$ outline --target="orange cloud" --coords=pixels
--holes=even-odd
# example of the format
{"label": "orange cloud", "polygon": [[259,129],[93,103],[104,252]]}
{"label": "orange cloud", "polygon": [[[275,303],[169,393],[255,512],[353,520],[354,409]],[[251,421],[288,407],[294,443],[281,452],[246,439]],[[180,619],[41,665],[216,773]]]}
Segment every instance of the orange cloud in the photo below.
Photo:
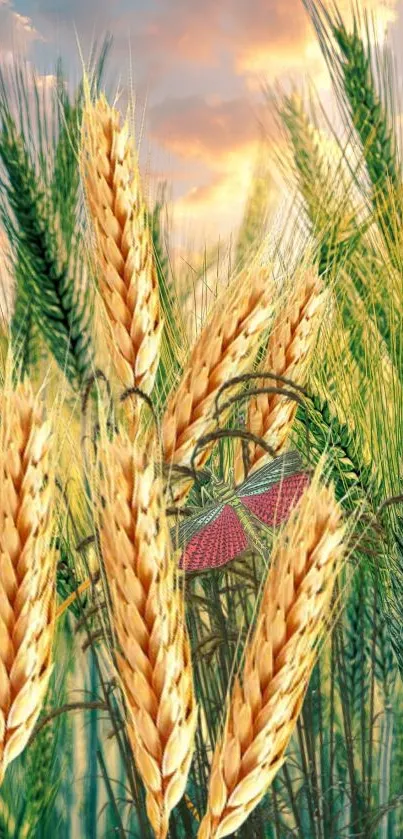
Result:
{"label": "orange cloud", "polygon": [[229,31],[229,41],[233,43],[236,62],[239,69],[248,69],[250,61],[254,64],[254,54],[266,51],[268,47],[275,53],[283,53],[283,65],[288,64],[290,58],[296,59],[299,52],[309,36],[309,20],[300,0],[255,0],[252,10],[249,0],[235,0]]}
{"label": "orange cloud", "polygon": [[[236,11],[232,19],[232,29],[229,36],[234,44],[235,67],[239,74],[262,73],[271,78],[277,75],[289,74],[290,70],[299,73],[308,71],[317,82],[319,73],[321,82],[325,80],[324,65],[317,36],[308,14],[304,9],[301,0],[257,0],[253,5],[253,14],[250,14],[250,0],[236,0]],[[388,24],[396,19],[398,0],[366,0],[365,5],[367,12],[374,12],[374,25],[379,43],[383,41]],[[339,0],[337,7],[347,27],[352,23],[353,5],[350,0]]]}
{"label": "orange cloud", "polygon": [[[254,173],[256,157],[260,141],[252,141],[241,149],[233,150],[227,154],[226,159],[208,185],[200,186],[195,185],[188,193],[176,201],[174,214],[175,222],[179,229],[185,227],[189,230],[197,231],[202,240],[216,239],[228,236],[238,225],[241,219],[245,202],[250,190],[252,177]],[[270,194],[270,203],[274,204],[277,197],[277,191],[274,182],[268,178],[267,187]]]}
{"label": "orange cloud", "polygon": [[259,113],[257,108],[253,108],[248,98],[243,96],[228,100],[208,101],[200,95],[182,98],[169,98],[150,110],[149,118],[151,136],[170,151],[187,158],[197,158],[205,160],[214,168],[217,164],[221,166],[223,158],[230,152],[243,149],[258,139],[259,134],[258,121]]}
{"label": "orange cloud", "polygon": [[221,10],[220,3],[215,0],[203,0],[203,3],[193,3],[188,0],[169,0],[165,7],[161,4],[160,8],[146,29],[145,34],[147,46],[153,48],[159,52],[172,52],[175,56],[176,60],[183,59],[199,63],[209,63],[214,59],[216,41],[221,29]]}
{"label": "orange cloud", "polygon": [[[254,170],[257,150],[261,140],[259,121],[264,114],[261,105],[253,107],[250,100],[245,96],[227,100],[212,99],[208,101],[199,95],[180,99],[170,98],[151,109],[149,116],[151,136],[168,151],[184,159],[201,161],[211,172],[210,182],[201,186],[196,176],[190,189],[174,203],[175,229],[188,239],[197,234],[199,241],[228,236],[240,221]],[[271,139],[276,137],[275,126],[271,124]],[[193,169],[187,168],[187,180]],[[274,194],[273,185],[270,192]]]}

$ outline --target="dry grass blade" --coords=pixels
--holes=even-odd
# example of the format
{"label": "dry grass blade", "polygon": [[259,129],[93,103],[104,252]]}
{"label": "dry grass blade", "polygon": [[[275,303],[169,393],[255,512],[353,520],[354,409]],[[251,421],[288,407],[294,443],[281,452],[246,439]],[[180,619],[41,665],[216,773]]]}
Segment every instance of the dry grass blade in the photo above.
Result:
{"label": "dry grass blade", "polygon": [[183,795],[192,757],[194,736],[197,720],[189,645],[184,620],[182,595],[177,583],[175,563],[170,553],[169,530],[164,510],[161,481],[156,476],[151,447],[139,449],[130,445],[127,437],[119,436],[112,442],[104,441],[102,446],[103,472],[101,492],[105,502],[100,515],[100,533],[102,550],[111,597],[113,624],[118,644],[117,665],[129,712],[128,730],[137,767],[145,785],[147,812],[156,836],[162,839],[167,835],[170,812]]}
{"label": "dry grass blade", "polygon": [[[318,336],[318,332],[329,296],[321,281],[313,269],[304,269],[295,277],[295,285],[283,310],[277,318],[270,335],[265,358],[261,366],[262,370],[291,379],[298,385],[304,385],[310,361]],[[248,412],[247,425],[248,430],[265,441],[279,455],[285,447],[297,408],[296,402],[287,397],[275,394],[262,393],[251,399]],[[268,456],[264,449],[252,442],[249,446],[250,472],[263,466]],[[237,483],[243,479],[244,475],[241,449],[237,447],[235,462],[236,468],[235,472]]]}
{"label": "dry grass blade", "polygon": [[2,478],[0,492],[0,781],[2,781],[7,767],[25,747],[39,715],[52,669],[51,654],[55,617],[55,558],[50,546],[52,483],[49,476],[50,425],[43,420],[30,387],[19,385],[16,390],[5,391],[1,396],[0,467]]}
{"label": "dry grass blade", "polygon": [[152,237],[148,226],[146,208],[142,197],[137,154],[127,121],[122,126],[118,112],[101,96],[95,105],[88,104],[85,111],[82,148],[84,181],[88,203],[96,231],[100,266],[99,283],[112,331],[111,349],[118,376],[126,388],[137,386],[149,395],[152,390],[158,365],[162,326],[160,311],[158,282],[153,253]]}
{"label": "dry grass blade", "polygon": [[316,654],[317,643],[323,631],[335,579],[340,567],[345,529],[341,521],[341,513],[330,488],[320,487],[316,476],[295,510],[275,546],[254,635],[246,650],[242,680],[237,679],[230,701],[223,735],[216,748],[212,763],[207,812],[199,829],[199,839],[221,839],[237,830],[263,797],[285,759],[284,754],[298,717]]}
{"label": "dry grass blade", "polygon": [[[243,373],[251,366],[265,330],[269,327],[274,309],[273,302],[279,294],[270,278],[270,270],[266,267],[257,267],[255,272],[244,270],[219,296],[207,321],[194,347],[178,387],[168,402],[162,423],[162,434],[165,462],[189,467],[194,448],[198,439],[213,430],[215,423],[213,416],[216,396],[221,386],[230,379]],[[183,500],[189,488],[189,482],[185,482],[177,492],[175,500]],[[206,448],[197,459],[197,466],[203,465],[212,449]]]}

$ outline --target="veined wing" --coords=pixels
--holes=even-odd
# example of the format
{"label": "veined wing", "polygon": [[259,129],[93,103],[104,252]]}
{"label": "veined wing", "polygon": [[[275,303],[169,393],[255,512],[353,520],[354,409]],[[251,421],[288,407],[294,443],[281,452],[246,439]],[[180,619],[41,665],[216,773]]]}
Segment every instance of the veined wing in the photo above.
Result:
{"label": "veined wing", "polygon": [[192,516],[186,517],[182,522],[171,529],[171,537],[175,550],[188,544],[192,537],[215,520],[221,512],[224,506],[223,502],[216,502],[205,507],[199,512]]}
{"label": "veined wing", "polygon": [[236,490],[237,495],[247,509],[256,517],[269,527],[278,526],[288,518],[292,509],[298,501],[309,482],[309,477],[303,466],[299,453],[294,451],[284,453],[249,476]]}
{"label": "veined wing", "polygon": [[[248,542],[243,526],[236,513],[230,505],[221,503],[205,511],[209,516],[202,514],[181,524],[182,531],[181,536],[183,540],[184,548],[179,564],[180,568],[189,571],[203,570],[209,568],[218,568],[235,558],[247,548]],[[186,533],[184,525],[188,525]]]}
{"label": "veined wing", "polygon": [[288,477],[299,473],[303,473],[303,465],[299,453],[295,451],[290,451],[279,456],[250,475],[236,490],[237,496],[243,500],[245,495],[249,497],[267,492],[272,486]]}
{"label": "veined wing", "polygon": [[270,527],[278,526],[282,523],[287,520],[293,508],[297,503],[309,483],[309,475],[305,472],[299,472],[288,476],[279,480],[265,492],[248,496],[242,496],[241,500],[243,505],[256,517],[262,522]]}

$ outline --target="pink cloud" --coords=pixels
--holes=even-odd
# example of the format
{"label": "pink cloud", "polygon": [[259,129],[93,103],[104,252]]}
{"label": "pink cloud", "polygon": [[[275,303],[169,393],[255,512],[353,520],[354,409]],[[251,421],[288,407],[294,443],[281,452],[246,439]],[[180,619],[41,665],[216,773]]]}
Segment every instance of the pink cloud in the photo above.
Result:
{"label": "pink cloud", "polygon": [[259,135],[257,110],[253,108],[249,100],[245,97],[209,102],[203,96],[191,96],[182,98],[167,98],[162,103],[151,108],[149,114],[150,133],[153,138],[170,151],[185,157],[203,159],[214,163],[214,158],[221,158],[229,152],[246,146],[255,141]]}
{"label": "pink cloud", "polygon": [[144,30],[144,42],[147,48],[160,55],[169,54],[177,61],[182,59],[202,64],[214,63],[217,44],[221,37],[222,21],[222,10],[226,0],[206,0],[202,3],[185,0],[164,0],[150,18]]}
{"label": "pink cloud", "polygon": [[251,4],[250,0],[207,0],[202,4],[188,0],[164,0],[160,4],[158,10],[151,14],[142,34],[143,45],[161,58],[171,56],[176,62],[184,60],[199,64],[218,63],[223,49],[233,56],[235,65],[239,68],[243,60],[255,50],[271,47],[276,51],[283,49],[287,54],[287,63],[301,51],[312,30],[301,0],[256,0]]}
{"label": "pink cloud", "polygon": [[229,38],[233,43],[236,51],[249,49],[253,46],[272,45],[274,49],[281,47],[288,49],[291,45],[297,47],[306,40],[310,30],[310,23],[307,15],[300,0],[255,0],[252,8],[249,0],[234,0],[231,5],[230,27]]}

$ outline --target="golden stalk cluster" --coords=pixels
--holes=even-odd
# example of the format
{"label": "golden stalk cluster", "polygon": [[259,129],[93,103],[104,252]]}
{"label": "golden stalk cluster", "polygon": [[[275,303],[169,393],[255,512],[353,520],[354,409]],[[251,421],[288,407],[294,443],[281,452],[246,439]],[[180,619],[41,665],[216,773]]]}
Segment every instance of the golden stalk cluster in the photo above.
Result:
{"label": "golden stalk cluster", "polygon": [[253,637],[246,649],[242,679],[237,678],[230,700],[223,734],[216,747],[212,763],[207,812],[200,826],[198,839],[222,839],[238,829],[261,800],[285,759],[285,750],[295,727],[317,653],[317,646],[328,616],[334,583],[341,564],[345,529],[341,521],[341,513],[330,488],[319,488],[316,478],[303,496],[273,551],[272,560]]}
{"label": "golden stalk cluster", "polygon": [[84,181],[89,209],[95,227],[99,267],[99,286],[112,332],[111,351],[117,374],[125,388],[138,387],[148,394],[152,391],[158,364],[162,327],[160,312],[158,281],[153,251],[153,244],[142,194],[137,154],[127,120],[122,126],[119,112],[110,106],[102,95],[95,104],[87,104],[83,124],[82,163]]}
{"label": "golden stalk cluster", "polygon": [[[330,297],[317,274],[311,268],[298,271],[289,298],[277,317],[270,334],[266,354],[261,366],[261,371],[285,377],[300,386],[304,385],[326,305]],[[247,421],[247,429],[262,439],[273,449],[276,456],[284,450],[291,430],[298,403],[288,397],[273,393],[262,393],[250,399]],[[248,443],[250,472],[264,465],[268,457],[267,452],[258,444]],[[235,457],[235,477],[238,484],[244,477],[243,462],[239,445]],[[257,380],[258,386],[266,387],[281,386],[287,389],[287,385],[271,380]]]}
{"label": "golden stalk cluster", "polygon": [[[185,625],[183,594],[172,553],[163,486],[156,467],[157,446],[151,436],[141,445],[125,432],[117,432],[112,439],[102,432],[98,445],[99,464],[98,483],[100,545],[109,592],[114,643],[114,661],[128,709],[128,732],[137,768],[145,786],[147,813],[157,839],[167,837],[170,813],[183,796],[193,754],[197,716],[189,642]],[[242,678],[237,678],[228,707],[225,726],[213,757],[207,812],[200,826],[199,839],[219,839],[235,832],[262,798],[282,762],[302,704],[342,556],[344,532],[340,512],[330,489],[320,488],[316,477],[302,498],[275,547],[253,638],[247,645]],[[2,397],[0,434],[1,482],[0,501],[0,782],[9,763],[24,749],[38,717],[51,672],[51,648],[55,616],[55,558],[50,548],[52,483],[49,467],[50,433],[29,387],[20,385]],[[86,104],[83,132],[83,173],[88,204],[96,233],[100,291],[110,323],[117,375],[125,388],[138,387],[148,394],[152,393],[159,357],[162,328],[158,283],[145,205],[142,197],[136,149],[127,127],[102,95],[95,104]],[[215,429],[216,396],[223,385],[252,368],[258,349],[281,302],[269,267],[252,266],[244,270],[222,291],[193,349],[178,386],[169,399],[161,424],[163,458],[167,465],[189,467],[197,440]],[[262,369],[303,383],[328,296],[313,270],[300,270],[292,292],[272,328]],[[295,403],[276,394],[260,394],[250,402],[247,427],[280,454],[285,445],[296,409]],[[250,446],[252,469],[264,464],[265,452],[260,446]],[[173,491],[175,501],[183,501],[190,486],[187,476]],[[195,465],[200,467],[210,455],[212,444],[199,453]]]}
{"label": "golden stalk cluster", "polygon": [[100,490],[104,505],[100,515],[100,536],[103,555],[111,596],[113,622],[117,644],[116,656],[117,666],[129,712],[128,730],[135,760],[145,786],[147,812],[156,836],[161,839],[167,836],[169,815],[184,793],[192,756],[197,713],[194,695],[189,644],[184,623],[183,598],[177,582],[175,562],[171,554],[169,531],[165,512],[161,481],[155,474],[153,453],[150,447],[139,449],[124,436],[119,436],[112,441],[105,440],[101,449],[103,479]]}
{"label": "golden stalk cluster", "polygon": [[3,393],[1,401],[0,454],[1,483],[0,488],[0,783],[7,767],[24,749],[36,723],[48,685],[52,669],[51,652],[54,629],[56,592],[55,585],[55,556],[50,546],[51,524],[51,506],[54,489],[50,471],[50,425],[44,422],[29,385],[19,385],[17,389]]}

